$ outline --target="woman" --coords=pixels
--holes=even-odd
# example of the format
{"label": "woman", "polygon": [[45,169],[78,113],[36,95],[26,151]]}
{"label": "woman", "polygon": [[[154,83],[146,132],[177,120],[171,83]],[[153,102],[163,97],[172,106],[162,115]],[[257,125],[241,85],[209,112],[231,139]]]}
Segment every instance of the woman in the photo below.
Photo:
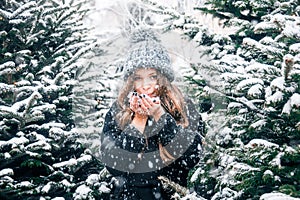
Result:
{"label": "woman", "polygon": [[174,72],[171,67],[171,62],[166,50],[161,46],[154,34],[149,30],[138,30],[133,34],[131,39],[132,43],[129,53],[124,63],[124,85],[119,94],[117,101],[112,105],[105,118],[105,122],[101,139],[101,148],[102,160],[113,177],[114,187],[111,198],[114,199],[170,199],[170,195],[161,186],[158,177],[163,176],[183,186],[187,186],[187,177],[189,170],[197,164],[201,150],[201,141],[200,134],[203,130],[201,118],[196,109],[190,100],[184,98],[180,91],[172,82],[174,79]]}

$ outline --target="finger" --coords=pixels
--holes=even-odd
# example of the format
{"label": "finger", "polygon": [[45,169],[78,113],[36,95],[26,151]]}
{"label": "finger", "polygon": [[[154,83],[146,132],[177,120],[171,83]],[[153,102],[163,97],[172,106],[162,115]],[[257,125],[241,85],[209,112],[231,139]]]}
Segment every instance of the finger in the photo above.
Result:
{"label": "finger", "polygon": [[153,106],[153,102],[151,100],[149,96],[144,95],[144,97],[143,95],[141,99],[145,107],[149,109],[150,108]]}
{"label": "finger", "polygon": [[140,105],[139,98],[137,96],[133,96],[130,102],[130,108],[134,110],[134,111],[139,108],[139,103]]}
{"label": "finger", "polygon": [[140,108],[146,115],[149,115],[149,108],[146,106],[145,105],[143,101],[141,101]]}
{"label": "finger", "polygon": [[158,97],[153,97],[152,100],[153,103],[156,104],[160,104],[160,98]]}

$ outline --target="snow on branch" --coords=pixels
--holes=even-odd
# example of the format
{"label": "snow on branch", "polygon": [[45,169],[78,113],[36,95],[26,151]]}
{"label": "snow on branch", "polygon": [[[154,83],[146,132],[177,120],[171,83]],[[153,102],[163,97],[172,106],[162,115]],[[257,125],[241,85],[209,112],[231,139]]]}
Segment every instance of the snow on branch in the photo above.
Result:
{"label": "snow on branch", "polygon": [[30,97],[23,101],[25,104],[25,110],[23,111],[23,115],[27,114],[32,107],[36,102],[37,100],[42,98],[42,95],[38,92],[36,91],[32,93]]}
{"label": "snow on branch", "polygon": [[254,148],[258,146],[266,148],[277,148],[281,147],[277,144],[270,142],[266,140],[260,139],[252,139],[246,146],[245,144],[245,148]]}
{"label": "snow on branch", "polygon": [[7,61],[9,62],[6,62],[0,65],[0,75],[4,75],[6,74],[15,72],[15,63],[11,61]]}
{"label": "snow on branch", "polygon": [[4,83],[0,83],[0,94],[2,94],[8,92],[12,92],[14,90],[14,86],[13,85],[9,85]]}
{"label": "snow on branch", "polygon": [[291,102],[291,106],[294,107],[299,108],[300,106],[300,94],[298,93],[294,93],[290,98]]}
{"label": "snow on branch", "polygon": [[266,193],[261,196],[259,200],[299,200],[299,198],[295,198],[290,196],[289,195],[278,192],[274,192],[270,193]]}
{"label": "snow on branch", "polygon": [[251,78],[243,80],[236,86],[236,90],[239,91],[241,91],[250,86],[257,84],[264,85],[264,83],[262,79],[256,78]]}
{"label": "snow on branch", "polygon": [[0,177],[9,176],[15,175],[14,174],[13,169],[9,168],[4,168],[6,169],[2,169],[0,172]]}
{"label": "snow on branch", "polygon": [[289,48],[289,51],[293,54],[299,54],[300,52],[300,43],[294,43],[296,44],[292,44]]}
{"label": "snow on branch", "polygon": [[245,97],[234,98],[232,97],[227,97],[231,99],[233,98],[236,102],[237,102],[241,103],[249,109],[256,112],[261,114],[265,114],[263,110],[262,112],[262,110],[257,108],[254,104]]}
{"label": "snow on branch", "polygon": [[244,47],[245,48],[252,51],[257,52],[263,53],[267,55],[272,55],[274,57],[283,57],[284,49],[277,48],[269,45],[264,45],[259,42],[256,41],[256,40],[249,38],[244,38],[242,43]]}
{"label": "snow on branch", "polygon": [[10,19],[12,15],[13,14],[4,10],[0,9],[0,16],[4,18],[5,19]]}
{"label": "snow on branch", "polygon": [[166,189],[170,189],[178,193],[182,196],[184,196],[188,193],[188,189],[168,179],[167,177],[163,176],[159,176],[158,178],[161,182],[164,188]]}
{"label": "snow on branch", "polygon": [[14,118],[18,120],[20,122],[24,121],[23,120],[23,118],[22,114],[18,113],[16,110],[11,108],[11,107],[4,106],[0,106],[0,116],[4,117],[5,118]]}
{"label": "snow on branch", "polygon": [[43,30],[40,30],[40,31],[34,34],[28,36],[26,40],[26,44],[25,42],[26,45],[31,45],[39,40],[38,37],[42,35],[47,31]]}
{"label": "snow on branch", "polygon": [[71,160],[65,161],[58,163],[53,164],[53,167],[58,169],[63,168],[72,168],[74,166],[79,167],[81,164],[81,166],[88,162],[92,160],[92,156],[90,155],[85,155],[77,159],[73,158],[69,159]]}
{"label": "snow on branch", "polygon": [[42,14],[42,16],[50,15],[61,11],[69,9],[68,8],[68,6],[59,6],[61,7],[57,7],[46,9]]}
{"label": "snow on branch", "polygon": [[243,59],[245,58],[239,57],[241,56],[230,54],[226,54],[228,55],[224,55],[219,61],[218,60],[219,64],[227,65],[233,68],[237,68],[239,66],[247,66],[248,64],[248,62]]}
{"label": "snow on branch", "polygon": [[80,58],[85,54],[91,51],[91,50],[99,45],[98,43],[94,43],[86,47],[82,48],[76,52],[72,58],[66,63],[64,68],[63,71],[70,71],[70,69],[66,67],[70,67],[71,63],[72,64]]}
{"label": "snow on branch", "polygon": [[280,31],[279,27],[275,24],[271,22],[261,22],[257,24],[256,24],[254,28],[254,33],[259,34],[267,33],[272,31],[273,32],[280,32]]}
{"label": "snow on branch", "polygon": [[245,70],[248,74],[249,72],[256,73],[258,72],[263,73],[279,75],[281,74],[281,70],[279,68],[275,67],[272,65],[263,64],[258,62],[254,62],[256,63],[251,63],[250,65],[245,68]]}
{"label": "snow on branch", "polygon": [[27,10],[33,7],[36,7],[37,6],[35,1],[31,1],[23,5],[19,8],[13,12],[10,18],[11,19],[15,18],[15,17],[21,13],[22,13]]}

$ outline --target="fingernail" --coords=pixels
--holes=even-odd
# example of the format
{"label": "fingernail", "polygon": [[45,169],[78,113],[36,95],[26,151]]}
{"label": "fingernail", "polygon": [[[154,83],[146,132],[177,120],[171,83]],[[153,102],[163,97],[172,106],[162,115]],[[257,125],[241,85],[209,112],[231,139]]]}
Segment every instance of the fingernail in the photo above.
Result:
{"label": "fingernail", "polygon": [[141,98],[143,98],[143,96],[141,95],[138,96]]}
{"label": "fingernail", "polygon": [[144,94],[141,96],[145,98],[147,96]]}
{"label": "fingernail", "polygon": [[155,104],[156,100],[156,99],[154,99],[153,101]]}

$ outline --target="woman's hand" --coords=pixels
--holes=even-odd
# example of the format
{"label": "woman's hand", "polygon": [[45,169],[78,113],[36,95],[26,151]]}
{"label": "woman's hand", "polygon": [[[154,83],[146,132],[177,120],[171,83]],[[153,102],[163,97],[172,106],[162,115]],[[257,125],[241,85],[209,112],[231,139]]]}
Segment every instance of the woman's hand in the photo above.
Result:
{"label": "woman's hand", "polygon": [[130,105],[130,109],[138,115],[145,116],[154,116],[152,117],[156,120],[154,121],[158,121],[161,116],[165,113],[164,109],[162,108],[160,99],[158,97],[154,97],[152,98],[149,96],[145,94],[140,94],[140,95],[135,92],[134,93],[133,92],[129,101]]}
{"label": "woman's hand", "polygon": [[152,98],[147,95],[141,95],[141,99],[142,101],[141,108],[142,106],[143,110],[147,110],[147,114],[155,119],[155,121],[158,121],[159,119],[165,112],[162,106],[161,107],[161,102],[159,98],[158,97],[154,97]]}

